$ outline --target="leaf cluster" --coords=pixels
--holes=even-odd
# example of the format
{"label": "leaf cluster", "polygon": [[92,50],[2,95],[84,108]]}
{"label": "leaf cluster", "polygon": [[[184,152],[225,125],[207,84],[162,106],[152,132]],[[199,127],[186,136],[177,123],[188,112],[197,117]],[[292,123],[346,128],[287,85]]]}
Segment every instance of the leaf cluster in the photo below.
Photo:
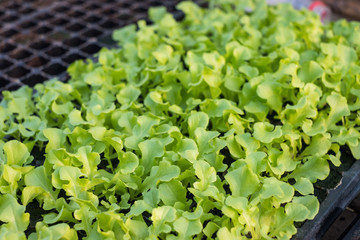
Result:
{"label": "leaf cluster", "polygon": [[[340,147],[347,146],[356,160],[360,158],[360,24],[343,20],[323,26],[316,15],[306,10],[296,11],[288,5],[267,6],[265,1],[227,1],[210,1],[210,9],[204,9],[191,2],[182,2],[176,7],[185,13],[184,19],[178,22],[162,7],[149,9],[150,25],[142,20],[114,32],[113,37],[119,44],[118,48],[100,50],[96,60],[77,61],[68,68],[70,79],[67,84],[53,79],[33,88],[25,87],[13,92],[4,91],[0,107],[0,222],[0,239],[146,239],[249,239],[289,239],[297,232],[294,223],[314,218],[320,205],[314,194],[313,182],[327,178],[330,164],[340,166]],[[31,220],[30,207],[33,202],[37,203],[44,213],[39,219]]]}

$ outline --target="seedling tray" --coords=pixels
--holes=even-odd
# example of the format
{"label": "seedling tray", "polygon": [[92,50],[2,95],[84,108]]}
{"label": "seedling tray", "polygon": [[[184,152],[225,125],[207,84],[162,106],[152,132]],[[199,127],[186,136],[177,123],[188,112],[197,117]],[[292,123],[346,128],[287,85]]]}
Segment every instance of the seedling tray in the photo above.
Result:
{"label": "seedling tray", "polygon": [[[328,190],[329,194],[326,196],[325,200],[321,203],[319,212],[314,219],[306,222],[304,224],[301,228],[299,228],[298,232],[293,238],[294,240],[311,239],[317,240],[322,238],[322,237],[328,230],[338,217],[345,209],[350,203],[360,192],[360,161],[356,161],[349,170],[343,172],[341,180],[339,184],[336,188]],[[348,239],[352,239],[350,234],[357,234],[351,231]],[[354,229],[360,227],[355,224]]]}
{"label": "seedling tray", "polygon": [[[110,36],[114,30],[142,19],[147,19],[147,10],[152,6],[164,5],[178,19],[182,17],[182,13],[176,10],[175,6],[181,0],[139,0],[135,1],[119,0],[109,0],[101,1],[89,0],[45,1],[41,0],[23,1],[5,1],[0,2],[0,91],[7,90],[14,90],[24,85],[33,86],[46,80],[56,77],[63,81],[67,80],[66,69],[69,64],[78,59],[90,58],[103,47],[111,47],[115,45]],[[345,155],[343,165],[339,168],[332,167],[331,175],[328,179],[315,185],[315,193],[322,202],[319,213],[314,220],[305,222],[299,229],[298,234],[292,239],[320,239],[353,198],[360,193],[360,161],[355,162]],[[356,223],[349,234],[356,232]],[[198,4],[205,4],[198,1]]]}

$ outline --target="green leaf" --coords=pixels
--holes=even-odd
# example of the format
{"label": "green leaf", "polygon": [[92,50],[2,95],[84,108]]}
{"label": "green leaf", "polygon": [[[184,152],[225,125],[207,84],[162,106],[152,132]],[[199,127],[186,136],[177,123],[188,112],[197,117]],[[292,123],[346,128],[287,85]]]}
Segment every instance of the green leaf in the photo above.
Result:
{"label": "green leaf", "polygon": [[300,179],[299,177],[294,185],[293,185],[295,189],[299,192],[304,195],[312,194],[314,193],[314,189],[313,185],[309,179],[304,177],[300,177]]}
{"label": "green leaf", "polygon": [[251,170],[245,162],[241,162],[241,163],[237,168],[232,170],[228,172],[225,176],[226,181],[229,183],[230,189],[234,197],[247,197],[258,189],[259,179],[257,175],[251,171]]}
{"label": "green leaf", "polygon": [[180,240],[181,239],[188,239],[195,235],[200,233],[202,230],[202,225],[200,221],[200,219],[194,220],[189,220],[184,217],[179,217],[174,223],[174,229],[178,232]]}
{"label": "green leaf", "polygon": [[267,122],[256,122],[254,125],[254,131],[253,135],[255,139],[259,140],[261,142],[265,143],[269,143],[273,141],[273,140],[281,137],[282,135],[282,131],[280,126],[277,126],[275,127],[271,124]]}
{"label": "green leaf", "polygon": [[324,71],[318,63],[314,61],[308,61],[310,62],[303,63],[299,71],[298,76],[303,83],[313,82],[317,79],[321,77]]}
{"label": "green leaf", "polygon": [[120,109],[126,109],[130,108],[133,103],[137,100],[141,93],[141,91],[137,88],[135,86],[129,85],[130,86],[126,86],[120,90],[116,97],[118,101],[122,106],[121,105]]}
{"label": "green leaf", "polygon": [[260,193],[261,198],[266,199],[272,197],[274,197],[277,202],[279,203],[290,202],[294,195],[294,189],[290,184],[280,181],[273,177],[271,177],[265,179],[262,187]]}
{"label": "green leaf", "polygon": [[57,192],[53,190],[53,185],[52,187],[51,181],[47,174],[46,170],[44,166],[40,166],[36,168],[35,168],[24,176],[24,181],[27,187],[23,190],[22,199],[23,204],[26,206],[33,198],[39,196],[37,195],[43,194],[45,199],[45,197],[51,197],[54,203],[57,197]]}
{"label": "green leaf", "polygon": [[44,224],[40,223],[39,222],[36,226],[36,234],[30,236],[30,239],[49,239],[58,240],[62,239],[67,240],[73,240],[71,239],[77,240],[78,238],[76,231],[74,229],[70,228],[68,224],[64,223],[60,223],[49,227]]}
{"label": "green leaf", "polygon": [[200,182],[195,182],[194,185],[195,188],[201,190],[205,190],[208,186],[210,184],[216,181],[216,170],[212,167],[206,162],[202,160],[197,160],[199,161],[194,162],[193,167],[194,167],[196,176],[200,179]]}
{"label": "green leaf", "polygon": [[3,145],[3,149],[6,156],[8,166],[9,165],[13,165],[22,166],[27,160],[30,156],[30,154],[25,144],[15,140],[12,140],[7,142]]}
{"label": "green leaf", "polygon": [[330,106],[330,112],[327,121],[328,126],[330,126],[336,123],[344,117],[350,115],[350,110],[349,110],[346,98],[342,96],[337,93],[333,93],[325,99],[327,100],[327,101]]}
{"label": "green leaf", "polygon": [[0,220],[5,223],[1,226],[1,228],[5,227],[13,230],[22,232],[26,230],[28,226],[30,214],[29,213],[25,213],[25,207],[19,204],[15,198],[9,194],[4,195],[0,196]]}
{"label": "green leaf", "polygon": [[206,126],[207,128],[209,122],[209,118],[208,115],[202,112],[191,112],[191,113],[188,119],[189,131],[189,133],[193,135],[195,131],[197,128],[201,128],[206,129]]}
{"label": "green leaf", "polygon": [[118,169],[124,174],[129,174],[135,171],[139,164],[139,160],[137,156],[134,153],[130,152],[126,152],[120,155],[119,156],[119,164]]}
{"label": "green leaf", "polygon": [[82,173],[89,177],[91,177],[95,175],[97,171],[97,166],[100,162],[100,156],[98,153],[94,152],[92,152],[92,148],[90,146],[86,146],[84,147],[80,147],[78,150],[78,151],[75,156],[82,164]]}
{"label": "green leaf", "polygon": [[175,220],[176,216],[176,212],[175,208],[168,206],[162,206],[153,209],[152,212],[151,220],[153,221],[153,225],[150,227],[149,231],[153,233],[155,236],[161,233],[169,233],[172,229],[171,225],[168,224],[171,223]]}
{"label": "green leaf", "polygon": [[141,162],[145,169],[145,173],[149,172],[151,168],[154,164],[156,158],[159,158],[163,156],[164,152],[164,147],[160,141],[156,139],[150,139],[139,143],[139,147],[142,155]]}
{"label": "green leaf", "polygon": [[186,139],[183,139],[179,142],[177,151],[182,158],[186,159],[190,162],[195,162],[199,153],[198,148],[194,140],[188,138],[184,138]]}
{"label": "green leaf", "polygon": [[[136,126],[133,127],[132,132],[132,136],[130,136],[126,138],[125,139],[124,145],[129,148],[131,149],[135,149],[135,150],[139,149],[138,145],[144,137],[146,137],[150,136],[151,130],[153,127],[159,123],[159,119],[152,117],[143,115],[143,116],[138,117],[136,120]],[[124,123],[124,125],[122,124],[120,125],[125,126],[129,124],[130,123]],[[126,119],[123,120],[126,121]]]}
{"label": "green leaf", "polygon": [[161,65],[165,65],[172,57],[173,53],[173,48],[171,46],[167,45],[161,45],[156,49],[158,50],[153,51],[152,54],[155,58]]}
{"label": "green leaf", "polygon": [[132,240],[133,239],[146,239],[148,236],[148,228],[145,222],[137,220],[127,219],[125,223],[125,225],[129,231]]}
{"label": "green leaf", "polygon": [[316,182],[317,179],[321,180],[325,179],[328,175],[330,170],[329,165],[326,159],[320,157],[312,156],[311,156],[306,158],[305,157],[306,161],[303,165],[298,166],[292,173],[285,177],[285,179],[295,178],[293,179],[307,178],[312,182]]}
{"label": "green leaf", "polygon": [[238,197],[228,196],[225,201],[225,204],[233,208],[239,212],[240,213],[246,209],[248,204],[248,202],[247,198],[243,197]]}
{"label": "green leaf", "polygon": [[65,133],[61,130],[56,128],[46,128],[48,129],[44,129],[43,132],[44,136],[49,140],[48,145],[47,143],[45,152],[47,153],[51,150],[55,150],[61,148],[65,142],[66,141],[66,137]]}
{"label": "green leaf", "polygon": [[165,205],[171,206],[175,205],[176,202],[186,203],[186,190],[180,181],[176,180],[172,180],[169,182],[162,183],[158,185],[159,190],[160,198]]}
{"label": "green leaf", "polygon": [[156,185],[160,182],[168,182],[175,178],[177,178],[180,174],[180,169],[178,166],[174,165],[170,165],[170,163],[164,160],[160,162],[158,166],[153,166],[151,169],[150,176],[146,177],[142,184],[141,191],[145,191]]}

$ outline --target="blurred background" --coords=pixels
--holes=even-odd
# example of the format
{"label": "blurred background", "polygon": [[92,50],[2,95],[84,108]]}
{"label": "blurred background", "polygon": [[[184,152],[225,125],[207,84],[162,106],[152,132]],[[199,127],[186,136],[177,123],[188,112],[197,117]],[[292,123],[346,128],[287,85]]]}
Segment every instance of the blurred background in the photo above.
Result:
{"label": "blurred background", "polygon": [[332,10],[337,18],[346,18],[352,20],[360,20],[360,1],[358,0],[323,0],[323,2],[329,6]]}

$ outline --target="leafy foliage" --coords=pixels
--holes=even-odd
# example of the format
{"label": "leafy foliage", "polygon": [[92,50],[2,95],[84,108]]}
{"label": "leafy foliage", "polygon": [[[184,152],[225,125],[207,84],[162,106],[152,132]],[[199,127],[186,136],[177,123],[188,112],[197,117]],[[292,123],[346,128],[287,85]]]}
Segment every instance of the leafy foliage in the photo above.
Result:
{"label": "leafy foliage", "polygon": [[35,90],[25,87],[13,92],[4,91],[0,109],[0,203],[1,239],[25,239],[30,220],[28,205],[37,201],[43,213],[28,239],[246,239],[251,235],[253,239],[289,239],[297,232],[294,223],[314,218],[320,205],[314,194],[313,183],[328,176],[330,163],[340,165],[340,146],[348,146],[355,158],[360,159],[360,68],[358,56],[360,52],[360,23],[341,21],[323,26],[316,15],[305,10],[296,11],[288,5],[267,6],[264,1],[229,1],[210,1],[210,9],[203,9],[191,2],[182,2],[177,7],[185,13],[185,18],[178,22],[162,7],[150,9],[149,14],[153,24],[149,25],[142,21],[115,31],[113,36],[121,47],[114,49],[102,49],[97,55],[98,61],[77,61],[67,69],[71,77],[67,83],[51,80],[35,86]]}

